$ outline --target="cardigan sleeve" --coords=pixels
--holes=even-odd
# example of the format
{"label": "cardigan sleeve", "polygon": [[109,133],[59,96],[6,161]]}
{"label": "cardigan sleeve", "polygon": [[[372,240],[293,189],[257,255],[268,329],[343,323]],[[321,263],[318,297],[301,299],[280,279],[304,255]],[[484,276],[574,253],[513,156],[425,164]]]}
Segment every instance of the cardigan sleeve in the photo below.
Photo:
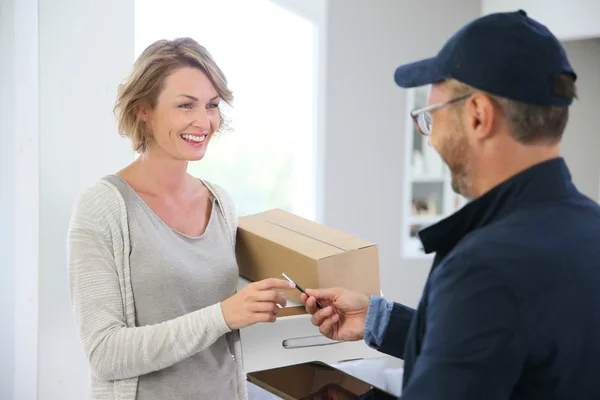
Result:
{"label": "cardigan sleeve", "polygon": [[205,349],[230,330],[225,322],[220,303],[215,304],[174,319],[150,326],[127,327],[123,290],[126,284],[124,275],[117,266],[122,256],[124,235],[119,216],[123,211],[119,202],[118,191],[109,184],[99,183],[83,193],[76,203],[71,219],[68,235],[68,261],[70,296],[79,335],[94,376],[102,380],[117,380],[135,377],[166,368]]}

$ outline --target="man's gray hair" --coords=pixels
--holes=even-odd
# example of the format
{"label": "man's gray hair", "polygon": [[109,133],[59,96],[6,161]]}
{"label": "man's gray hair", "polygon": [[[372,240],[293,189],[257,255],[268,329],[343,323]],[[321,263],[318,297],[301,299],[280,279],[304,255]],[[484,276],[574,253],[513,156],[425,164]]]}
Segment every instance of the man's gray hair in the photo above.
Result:
{"label": "man's gray hair", "polygon": [[[512,136],[518,141],[522,143],[527,144],[538,142],[544,142],[555,143],[561,140],[564,131],[569,118],[569,107],[541,106],[529,104],[493,95],[487,93],[490,97],[496,101],[502,111],[511,130]],[[577,97],[575,84],[573,77],[567,74],[560,74],[555,83],[555,93],[564,96],[575,98]],[[457,81],[453,86],[457,94],[464,94],[478,90]]]}

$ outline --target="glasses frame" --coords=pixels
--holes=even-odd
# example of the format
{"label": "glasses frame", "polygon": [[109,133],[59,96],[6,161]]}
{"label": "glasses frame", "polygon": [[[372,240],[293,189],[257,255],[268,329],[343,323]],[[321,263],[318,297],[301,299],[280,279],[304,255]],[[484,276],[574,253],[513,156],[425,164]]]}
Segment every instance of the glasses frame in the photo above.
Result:
{"label": "glasses frame", "polygon": [[468,98],[474,94],[472,92],[467,94],[463,95],[444,102],[434,104],[418,108],[410,112],[410,115],[417,129],[421,135],[426,136],[430,136],[432,132],[424,132],[421,128],[419,124],[419,116],[425,113],[429,114],[429,118],[431,118],[431,112],[437,110],[446,106]]}

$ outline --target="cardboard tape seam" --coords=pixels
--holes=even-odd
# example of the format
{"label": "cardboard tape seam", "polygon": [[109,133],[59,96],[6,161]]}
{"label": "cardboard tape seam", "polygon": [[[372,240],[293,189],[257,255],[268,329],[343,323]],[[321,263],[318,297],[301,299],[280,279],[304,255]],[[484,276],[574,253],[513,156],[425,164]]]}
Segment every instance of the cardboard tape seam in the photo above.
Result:
{"label": "cardboard tape seam", "polygon": [[283,224],[273,221],[267,219],[261,218],[262,220],[289,230],[297,233],[304,236],[315,240],[328,245],[336,248],[343,251],[349,251],[349,250],[333,244],[326,241],[302,232]]}

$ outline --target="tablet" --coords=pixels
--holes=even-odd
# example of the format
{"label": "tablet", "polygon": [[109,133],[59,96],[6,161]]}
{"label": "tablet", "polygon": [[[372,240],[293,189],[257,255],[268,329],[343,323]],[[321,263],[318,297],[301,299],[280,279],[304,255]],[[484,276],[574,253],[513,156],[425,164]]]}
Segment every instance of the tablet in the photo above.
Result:
{"label": "tablet", "polygon": [[321,362],[310,362],[248,373],[248,381],[286,400],[392,400],[397,400],[396,396],[329,365]]}

